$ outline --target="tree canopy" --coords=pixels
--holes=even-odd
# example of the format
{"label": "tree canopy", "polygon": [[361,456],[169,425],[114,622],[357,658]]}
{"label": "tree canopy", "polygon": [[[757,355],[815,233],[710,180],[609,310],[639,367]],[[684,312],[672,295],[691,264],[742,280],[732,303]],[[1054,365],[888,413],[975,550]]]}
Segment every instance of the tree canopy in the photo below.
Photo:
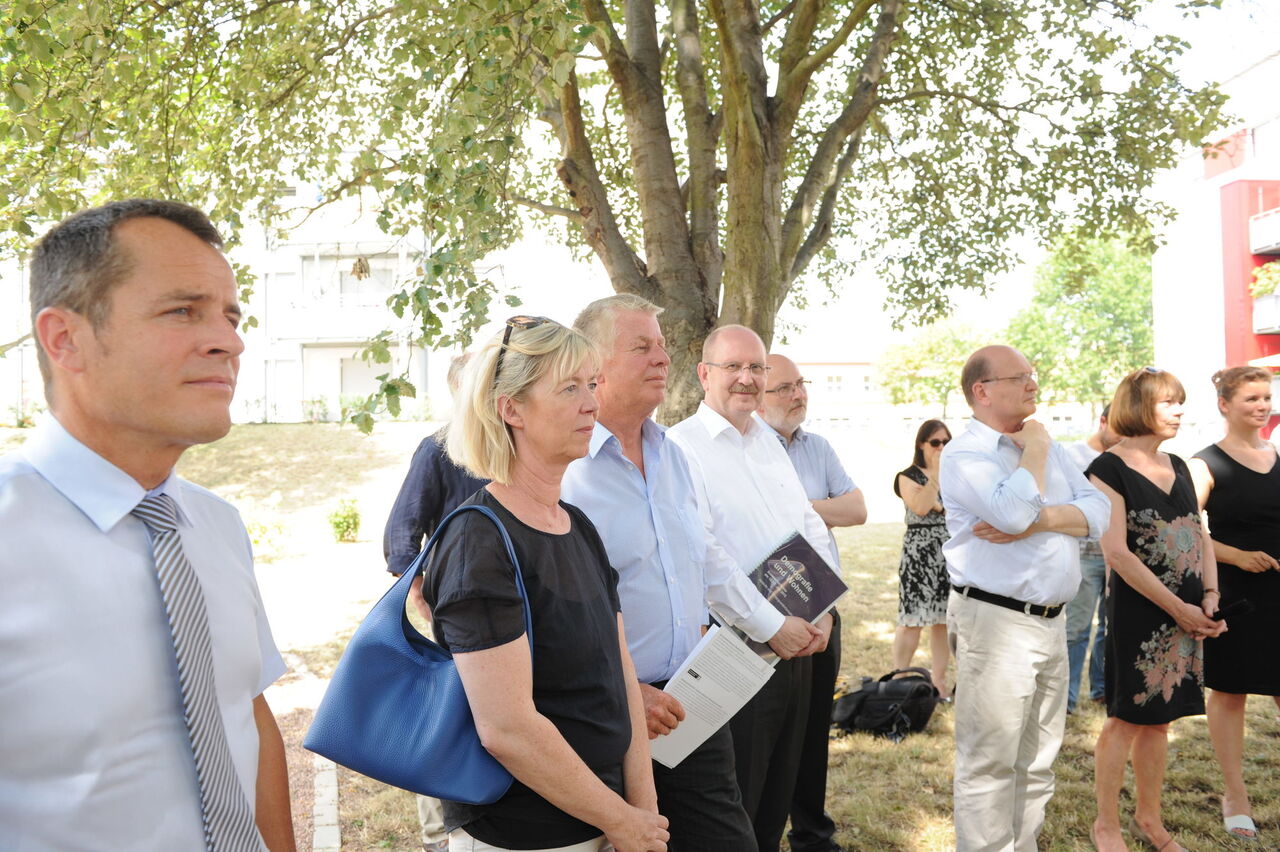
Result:
{"label": "tree canopy", "polygon": [[615,289],[659,303],[674,362],[668,416],[689,410],[698,393],[692,369],[704,337],[717,323],[742,322],[771,340],[776,310],[805,275],[836,287],[852,268],[871,263],[890,281],[892,317],[926,321],[944,315],[956,288],[979,288],[1018,259],[1009,238],[1023,234],[1140,232],[1166,212],[1143,194],[1156,172],[1218,128],[1224,99],[1213,87],[1188,87],[1171,69],[1186,44],[1142,26],[1144,12],[1175,0],[472,0],[99,0],[12,0],[0,12],[0,239],[17,248],[45,223],[105,196],[153,195],[200,203],[233,236],[249,217],[287,228],[277,201],[282,182],[302,180],[324,187],[323,203],[360,193],[374,199],[380,224],[391,234],[426,232],[430,246],[419,273],[389,303],[419,318],[424,343],[453,342],[485,319],[493,291],[474,261],[519,238],[522,207],[559,221],[568,240],[600,257]]}
{"label": "tree canopy", "polygon": [[1047,402],[1069,401],[1092,405],[1097,409],[1109,402],[1119,381],[1130,371],[1154,361],[1150,254],[1134,249],[1121,239],[1080,241],[1070,236],[1058,240],[1052,253],[1037,270],[1035,291],[1031,304],[1012,319],[1006,336],[1008,343],[1020,349],[1037,369],[1042,399]]}

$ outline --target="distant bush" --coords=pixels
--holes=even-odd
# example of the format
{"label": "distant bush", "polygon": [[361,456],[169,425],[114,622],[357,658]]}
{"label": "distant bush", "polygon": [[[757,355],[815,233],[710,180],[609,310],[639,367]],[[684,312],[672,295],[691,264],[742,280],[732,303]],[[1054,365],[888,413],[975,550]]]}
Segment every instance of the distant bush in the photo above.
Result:
{"label": "distant bush", "polygon": [[309,399],[303,401],[304,416],[307,422],[314,423],[329,421],[329,411],[327,401],[325,397],[318,397]]}
{"label": "distant bush", "polygon": [[337,542],[356,542],[360,524],[360,515],[355,500],[348,499],[340,501],[338,507],[327,517]]}

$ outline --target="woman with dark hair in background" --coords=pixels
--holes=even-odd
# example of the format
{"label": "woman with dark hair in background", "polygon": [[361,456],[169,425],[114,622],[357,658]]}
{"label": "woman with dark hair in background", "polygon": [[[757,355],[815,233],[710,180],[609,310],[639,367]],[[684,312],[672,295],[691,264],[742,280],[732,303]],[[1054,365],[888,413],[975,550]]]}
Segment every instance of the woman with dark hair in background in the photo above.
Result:
{"label": "woman with dark hair in background", "polygon": [[1207,511],[1222,600],[1229,603],[1247,599],[1255,609],[1231,617],[1231,631],[1205,643],[1205,683],[1211,690],[1207,704],[1209,730],[1225,782],[1222,810],[1225,830],[1235,838],[1256,840],[1258,835],[1244,781],[1242,763],[1246,701],[1249,694],[1274,696],[1280,705],[1280,667],[1266,652],[1280,647],[1280,496],[1280,469],[1275,446],[1260,435],[1272,411],[1271,372],[1257,367],[1241,366],[1219,371],[1212,378],[1227,429],[1226,437],[1198,452],[1189,463],[1200,507]]}
{"label": "woman with dark hair in background", "polygon": [[1132,372],[1120,382],[1111,406],[1109,424],[1122,439],[1092,462],[1087,472],[1091,480],[1112,502],[1111,521],[1101,540],[1109,574],[1105,673],[1108,716],[1095,747],[1095,791],[1098,813],[1090,834],[1096,848],[1105,852],[1125,849],[1119,819],[1119,798],[1130,753],[1136,782],[1135,810],[1129,825],[1131,836],[1155,849],[1170,852],[1183,850],[1162,823],[1161,795],[1167,758],[1168,724],[1176,718],[1203,714],[1203,639],[1221,634],[1226,625],[1210,618],[1219,605],[1215,567],[1207,531],[1202,527],[1194,488],[1185,462],[1158,448],[1178,433],[1186,394],[1180,381],[1168,372],[1149,367]]}
{"label": "woman with dark hair in background", "polygon": [[931,419],[922,424],[916,435],[913,465],[895,475],[894,490],[906,506],[906,529],[900,566],[899,613],[893,646],[893,663],[895,670],[909,667],[919,644],[922,628],[930,627],[931,674],[934,685],[943,697],[949,696],[946,680],[949,651],[946,622],[946,611],[950,587],[942,547],[948,537],[938,481],[939,459],[943,448],[951,439],[951,433],[941,420]]}

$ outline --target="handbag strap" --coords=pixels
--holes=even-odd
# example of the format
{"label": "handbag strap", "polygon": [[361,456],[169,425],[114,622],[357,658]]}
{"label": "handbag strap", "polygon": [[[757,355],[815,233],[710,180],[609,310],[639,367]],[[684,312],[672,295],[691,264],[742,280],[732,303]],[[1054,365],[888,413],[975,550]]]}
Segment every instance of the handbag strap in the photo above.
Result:
{"label": "handbag strap", "polygon": [[437,541],[450,522],[467,512],[477,512],[490,520],[496,526],[514,570],[515,582],[522,601],[526,635],[529,643],[531,658],[533,653],[532,618],[527,592],[523,580],[521,568],[509,535],[502,522],[492,510],[484,506],[469,504],[458,507],[441,521],[422,550],[408,569],[403,572],[394,588],[400,599],[403,624],[406,630],[416,630],[409,621],[404,609],[413,580],[425,571],[428,557]]}
{"label": "handbag strap", "polygon": [[897,675],[905,673],[914,673],[924,678],[932,683],[932,675],[930,671],[921,667],[910,667],[908,668],[896,669],[879,678],[879,681],[884,682],[894,679]]}

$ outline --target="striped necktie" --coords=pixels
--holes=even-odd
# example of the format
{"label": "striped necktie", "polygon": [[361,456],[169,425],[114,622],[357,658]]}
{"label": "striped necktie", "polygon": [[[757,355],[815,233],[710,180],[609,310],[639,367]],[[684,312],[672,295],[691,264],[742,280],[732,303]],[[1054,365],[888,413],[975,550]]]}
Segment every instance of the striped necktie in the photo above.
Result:
{"label": "striped necktie", "polygon": [[253,814],[236,772],[217,703],[211,645],[206,609],[200,582],[184,552],[176,524],[176,504],[167,494],[148,496],[131,512],[149,528],[157,575],[169,623],[175,653],[184,714],[200,789],[205,846],[212,852],[258,852],[263,848]]}

